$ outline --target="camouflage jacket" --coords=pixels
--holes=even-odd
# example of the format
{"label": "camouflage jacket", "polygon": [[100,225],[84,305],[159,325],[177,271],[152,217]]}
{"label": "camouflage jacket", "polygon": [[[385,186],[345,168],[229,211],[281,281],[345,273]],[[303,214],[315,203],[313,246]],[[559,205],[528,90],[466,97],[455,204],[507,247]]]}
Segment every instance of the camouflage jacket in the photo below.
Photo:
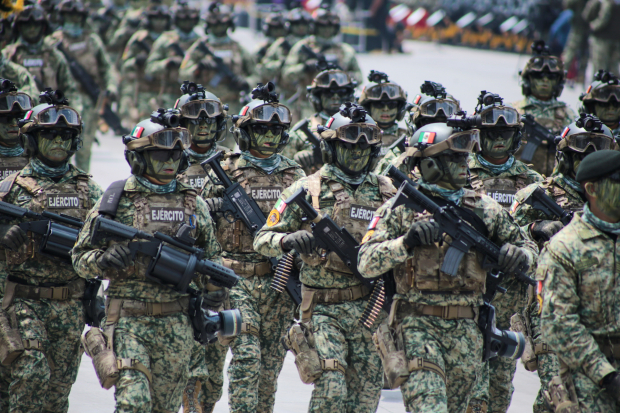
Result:
{"label": "camouflage jacket", "polygon": [[380,159],[374,170],[375,173],[383,175],[388,166],[396,163],[396,160],[402,152],[398,147],[390,149],[388,148],[399,138],[408,131],[402,128],[401,128],[396,124],[391,127],[383,130],[382,146],[380,154]]}
{"label": "camouflage jacket", "polygon": [[[283,201],[303,186],[307,191],[306,200],[323,215],[327,214],[340,226],[344,226],[358,242],[361,242],[367,226],[375,210],[396,192],[389,179],[371,173],[367,174],[363,182],[355,189],[334,174],[335,166],[325,164],[317,173],[298,181],[283,192],[268,218],[267,223],[258,233],[254,242],[255,251],[268,256],[277,257],[284,253],[280,243],[286,235],[301,230],[311,230],[308,220],[302,220],[303,215],[297,204],[286,205]],[[309,287],[326,288],[344,288],[361,284],[334,252],[326,255],[322,254],[300,255],[304,263],[300,275],[301,282]],[[319,195],[313,196],[313,192]]]}
{"label": "camouflage jacket", "polygon": [[[39,213],[45,211],[66,214],[84,221],[89,210],[98,201],[102,194],[100,186],[90,178],[88,174],[72,166],[67,173],[56,182],[50,178],[38,175],[28,163],[20,172],[10,176],[0,183],[0,200]],[[5,250],[8,275],[14,276],[29,284],[37,285],[46,282],[50,282],[63,284],[77,278],[71,263],[37,253],[41,240],[41,236],[29,233],[29,240],[16,251]],[[63,203],[57,201],[71,198],[71,205]],[[14,220],[7,223],[13,225],[18,224],[21,220]],[[54,203],[62,206],[50,205]]]}
{"label": "camouflage jacket", "polygon": [[312,150],[312,143],[309,141],[307,135],[302,130],[298,129],[302,123],[306,123],[311,132],[315,134],[316,138],[320,140],[320,137],[316,134],[317,126],[321,125],[324,126],[330,117],[323,112],[321,112],[307,119],[303,119],[293,126],[289,134],[289,140],[281,154],[291,159],[294,159],[295,154],[303,150]]}
{"label": "camouflage jacket", "polygon": [[[204,258],[221,264],[221,249],[214,235],[213,225],[206,203],[188,186],[178,183],[175,191],[169,194],[157,194],[140,184],[132,175],[126,182],[114,220],[126,225],[141,228],[158,227],[159,231],[169,235],[174,235],[182,223],[193,224],[196,228],[189,234],[197,240],[195,246],[205,250]],[[79,276],[88,279],[97,277],[111,280],[106,291],[108,297],[132,299],[156,302],[167,302],[176,300],[184,295],[165,286],[146,280],[144,276],[145,270],[150,262],[150,258],[139,253],[131,266],[119,271],[101,269],[96,262],[107,248],[116,242],[99,238],[93,242],[93,222],[99,215],[100,201],[90,211],[73,250],[73,261],[74,267]],[[177,203],[184,211],[182,221],[178,220],[173,222],[163,219],[159,219],[156,207],[150,208],[149,203],[156,205],[166,203]],[[193,279],[202,287],[207,281],[206,276],[199,276]],[[127,245],[128,240],[119,243]]]}
{"label": "camouflage jacket", "polygon": [[[280,165],[268,175],[262,169],[241,157],[239,153],[226,155],[221,164],[233,183],[239,182],[249,196],[256,201],[260,209],[266,216],[286,188],[305,177],[305,174],[297,163],[283,156]],[[244,224],[240,221],[231,224],[220,214],[216,214],[217,237],[223,248],[223,257],[238,261],[251,262],[259,262],[267,260],[264,255],[256,252],[252,244],[253,240]],[[201,195],[205,199],[210,198],[221,197],[223,192],[223,186],[215,186],[210,179],[206,179]]]}
{"label": "camouflage jacket", "polygon": [[[146,62],[148,57],[153,49],[154,42],[162,35],[149,31],[145,29],[141,29],[134,33],[128,41],[121,58],[121,72],[123,84],[122,97],[126,98],[129,94],[132,98],[135,93],[135,87],[137,87],[138,94],[142,92],[158,93],[166,86],[161,78],[157,83],[152,76],[146,74]],[[178,85],[178,79],[173,84]]]}
{"label": "camouflage jacket", "polygon": [[25,156],[23,155],[7,157],[0,155],[0,181],[6,178],[11,175],[20,171],[29,163],[29,157]]}
{"label": "camouflage jacket", "polygon": [[19,90],[20,91],[29,95],[36,104],[38,100],[39,90],[34,79],[27,69],[20,65],[10,61],[2,54],[0,57],[0,77],[2,78],[9,79],[14,82]]}
{"label": "camouflage jacket", "polygon": [[122,18],[107,44],[108,49],[112,55],[116,55],[119,59],[123,52],[128,41],[133,34],[139,29],[141,18],[143,12],[143,8],[132,8],[125,11]]}
{"label": "camouflage jacket", "polygon": [[551,102],[547,102],[543,105],[537,102],[535,98],[531,96],[527,96],[521,101],[513,103],[512,106],[521,114],[530,114],[534,116],[536,121],[557,135],[561,133],[564,127],[575,121],[576,116],[575,112],[565,103],[554,98]]}
{"label": "camouflage jacket", "polygon": [[[256,73],[263,83],[264,82],[275,79],[276,86],[284,92],[287,99],[297,91],[296,82],[292,81],[283,76],[282,72],[285,61],[292,47],[300,38],[290,35],[289,36],[278,38],[269,45],[263,57],[256,62]],[[300,85],[304,87],[305,85]]]}
{"label": "camouflage jacket", "polygon": [[[447,305],[478,306],[483,303],[482,296],[486,271],[479,267],[480,254],[473,250],[466,254],[461,263],[457,277],[452,277],[440,271],[446,247],[446,243],[408,249],[404,243],[404,236],[416,220],[429,219],[428,213],[420,214],[402,205],[392,209],[393,198],[379,208],[361,246],[358,261],[358,268],[366,278],[376,277],[392,269],[396,271],[400,268],[409,267],[407,281],[395,276],[397,287],[396,299],[403,299],[413,303],[428,305]],[[509,243],[525,249],[530,266],[537,259],[538,250],[536,246],[515,222],[505,209],[491,198],[483,194],[478,194],[470,190],[465,190],[463,201],[464,207],[474,211],[483,221],[488,231],[488,238],[498,246]],[[441,280],[450,277],[450,289],[441,287]],[[440,196],[422,188],[421,191],[427,195]],[[452,290],[470,293],[452,293]]]}
{"label": "camouflage jacket", "polygon": [[620,276],[617,264],[620,260],[620,244],[615,240],[592,225],[584,221],[578,212],[569,225],[555,235],[546,245],[541,253],[536,274],[536,278],[542,286],[542,297],[543,305],[541,317],[542,336],[571,371],[581,371],[598,385],[603,377],[616,370],[601,351],[598,343],[606,345],[617,344],[620,337],[620,307],[618,303]]}

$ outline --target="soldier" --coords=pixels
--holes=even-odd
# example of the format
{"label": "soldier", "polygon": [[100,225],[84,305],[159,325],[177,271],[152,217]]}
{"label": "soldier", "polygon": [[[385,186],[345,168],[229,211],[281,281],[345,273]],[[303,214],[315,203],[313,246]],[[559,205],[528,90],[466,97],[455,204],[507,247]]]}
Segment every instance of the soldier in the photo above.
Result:
{"label": "soldier", "polygon": [[[35,81],[27,69],[20,65],[12,62],[5,58],[3,54],[0,54],[0,77],[12,81],[22,92],[27,94],[30,96],[36,96],[39,92]],[[0,45],[3,50],[6,46],[11,32],[10,27],[10,23],[8,19],[0,19]]]}
{"label": "soldier", "polygon": [[[591,115],[583,116],[564,130],[557,146],[557,156],[558,162],[555,173],[541,183],[532,184],[516,193],[511,213],[517,222],[541,248],[548,241],[564,226],[558,217],[548,215],[544,212],[531,206],[528,201],[535,189],[539,187],[563,209],[570,212],[576,212],[583,208],[585,198],[581,186],[575,181],[575,177],[585,156],[595,151],[612,149],[616,146],[610,130],[606,126],[599,124],[597,128],[595,123],[587,125],[589,130],[584,129],[588,119],[592,120]],[[525,327],[524,333],[528,336],[527,341],[530,348],[521,360],[528,371],[537,371],[541,382],[541,387],[534,405],[534,413],[552,412],[549,407],[552,403],[549,397],[552,379],[559,374],[559,364],[556,356],[546,341],[542,339],[540,328],[540,303],[534,299],[534,291],[532,287],[528,291],[528,302],[523,312],[522,323]]]}
{"label": "soldier", "polygon": [[568,68],[576,64],[576,75],[573,81],[576,84],[583,84],[585,80],[585,74],[588,63],[588,56],[589,48],[588,41],[590,34],[590,30],[587,23],[583,18],[582,13],[586,4],[587,0],[563,0],[564,7],[573,11],[570,23],[570,30],[566,44],[562,53],[562,60]]}
{"label": "soldier", "polygon": [[229,104],[231,113],[238,113],[243,106],[239,100],[239,92],[249,92],[248,77],[253,74],[253,60],[250,54],[237,42],[228,36],[228,29],[234,31],[234,25],[232,12],[228,7],[215,2],[210,5],[206,20],[206,37],[197,40],[187,51],[181,66],[180,73],[183,79],[194,79],[207,87],[210,91]]}
{"label": "soldier", "polygon": [[[544,41],[537,41],[532,44],[533,56],[520,73],[521,77],[522,92],[525,97],[522,101],[512,104],[520,114],[529,114],[534,116],[536,122],[548,129],[557,136],[564,127],[574,121],[576,113],[563,102],[556,100],[561,95],[565,81],[565,73],[563,64],[558,57],[550,55],[548,46],[545,46]],[[545,140],[536,149],[532,159],[533,169],[545,176],[550,176],[554,168],[555,156],[555,150],[554,143]],[[520,159],[523,151],[521,149],[515,156]],[[524,139],[530,139],[526,135]]]}
{"label": "soldier", "polygon": [[538,292],[542,300],[541,324],[543,335],[558,355],[560,362],[560,373],[554,379],[555,388],[563,387],[562,393],[576,405],[573,412],[617,412],[620,399],[620,377],[618,373],[618,360],[620,356],[616,350],[620,332],[616,323],[612,321],[617,319],[618,278],[620,274],[617,264],[619,257],[617,238],[620,232],[620,155],[617,151],[605,150],[588,155],[581,164],[575,180],[582,185],[587,201],[582,212],[575,214],[570,224],[554,236],[541,253],[536,276],[539,283]]}
{"label": "soldier", "polygon": [[615,23],[620,17],[620,5],[612,0],[588,0],[583,10],[582,15],[589,26],[591,33],[592,61],[593,67],[611,72],[618,75],[620,60],[620,46],[617,41],[620,36],[620,26]]}
{"label": "soldier", "polygon": [[[16,324],[11,326],[19,331],[25,350],[10,366],[11,382],[9,389],[10,412],[67,412],[69,393],[76,379],[82,353],[80,339],[84,326],[82,298],[85,288],[85,281],[79,278],[70,262],[38,252],[43,241],[41,236],[22,230],[17,220],[0,227],[0,244],[5,248],[7,278],[4,285],[3,309]],[[70,156],[80,149],[82,126],[81,116],[68,104],[61,91],[48,90],[41,94],[41,104],[33,108],[20,123],[20,141],[30,161],[22,170],[7,177],[0,185],[0,200],[40,213],[46,211],[65,214],[82,221],[102,194],[101,188],[85,172],[69,164]]]}
{"label": "soldier", "polygon": [[[302,218],[302,213],[298,205],[284,203],[291,195],[302,188],[308,192],[304,198],[323,214],[329,214],[339,226],[344,226],[359,243],[374,210],[393,195],[395,191],[389,180],[372,173],[380,152],[381,132],[376,123],[362,107],[346,102],[339,112],[333,115],[324,127],[318,127],[322,141],[321,150],[327,162],[318,172],[298,181],[283,193],[268,217],[267,224],[259,232],[254,241],[255,250],[265,255],[276,257],[294,250],[302,255],[303,264],[300,273],[302,285],[301,326],[321,362],[322,374],[314,380],[314,388],[308,412],[375,412],[378,405],[382,383],[381,361],[372,341],[371,330],[357,321],[364,311],[370,290],[355,277],[350,269],[335,253],[321,254],[314,248],[316,241],[310,230],[310,222]],[[302,373],[308,365],[298,364],[298,370]]]}
{"label": "soldier", "polygon": [[[274,42],[287,35],[287,21],[281,12],[272,12],[265,17],[263,21],[262,31],[266,39],[257,47],[254,53],[254,60],[256,64],[259,64],[266,55],[267,51]],[[269,77],[264,82],[271,80]]]}
{"label": "soldier", "polygon": [[140,29],[140,24],[142,20],[144,9],[149,5],[149,1],[139,0],[130,0],[128,4],[129,8],[122,14],[122,18],[107,44],[106,45],[107,51],[109,52],[111,61],[114,65],[120,70],[121,58],[128,41],[135,32]]}
{"label": "soldier", "polygon": [[[188,377],[188,367],[194,342],[191,322],[188,316],[189,294],[144,279],[151,258],[139,252],[133,261],[126,241],[116,242],[95,235],[94,221],[102,216],[150,233],[160,232],[173,237],[184,224],[192,228],[189,234],[195,241],[195,246],[204,250],[204,258],[221,263],[219,245],[215,238],[207,206],[194,189],[174,179],[189,166],[184,150],[191,144],[187,129],[177,127],[173,121],[173,112],[161,110],[136,125],[131,135],[123,137],[126,147],[125,155],[133,174],[126,180],[115,183],[108,190],[113,199],[118,199],[118,205],[98,202],[90,212],[73,251],[74,266],[80,276],[89,279],[97,277],[111,280],[107,291],[107,304],[104,331],[113,342],[113,349],[119,364],[120,376],[115,385],[116,412],[177,411],[182,401],[182,396]],[[200,287],[208,288],[206,276],[199,276],[195,279]]]}
{"label": "soldier", "polygon": [[13,19],[13,36],[17,41],[1,50],[6,58],[27,68],[33,77],[40,92],[49,87],[54,90],[61,89],[72,101],[72,105],[77,111],[81,112],[83,108],[75,84],[75,80],[69,70],[66,59],[60,52],[50,45],[43,42],[43,38],[50,32],[48,19],[44,10],[38,5],[29,5]]}
{"label": "soldier", "polygon": [[616,139],[620,142],[620,81],[616,76],[607,71],[599,70],[594,77],[594,82],[590,85],[585,93],[580,96],[580,99],[583,103],[583,112],[592,114],[599,118],[603,123],[611,129]]}
{"label": "soldier", "polygon": [[113,54],[113,53],[108,46],[110,43],[114,34],[118,28],[122,20],[124,15],[129,9],[129,4],[123,0],[114,0],[108,5],[100,8],[91,16],[97,32],[104,43],[109,54],[112,62],[116,62],[116,60],[119,56],[119,54]]}
{"label": "soldier", "polygon": [[[470,172],[470,181],[467,188],[489,196],[502,205],[507,211],[512,204],[515,193],[531,184],[543,181],[543,177],[513,156],[521,144],[521,128],[520,117],[515,109],[505,106],[502,98],[498,95],[482,91],[475,112],[477,117],[473,119],[480,131],[481,151],[470,156],[468,164]],[[477,383],[469,405],[476,412],[486,403],[489,412],[507,412],[514,389],[512,382],[516,369],[516,360],[499,357],[488,362],[481,382]],[[513,278],[505,281],[501,286],[507,289],[506,293],[498,294],[491,304],[495,305],[497,327],[501,330],[509,330],[512,315],[521,311],[526,303],[527,286]],[[455,119],[468,121],[464,116]],[[478,116],[481,121],[477,123]]]}
{"label": "soldier", "polygon": [[[161,106],[161,98],[166,88],[164,83],[169,72],[173,71],[174,67],[168,67],[166,72],[161,71],[158,78],[146,74],[146,63],[155,41],[159,39],[163,32],[170,30],[171,24],[171,17],[168,9],[165,5],[154,4],[148,6],[143,13],[143,28],[134,33],[128,41],[122,56],[121,69],[121,83],[120,104],[122,112],[128,115],[125,121],[129,124],[134,124],[148,116],[152,112]],[[178,75],[169,74],[174,77],[171,85],[178,85]]]}
{"label": "soldier", "polygon": [[[389,201],[378,209],[360,248],[359,269],[365,277],[374,277],[393,269],[396,288],[389,326],[396,334],[396,341],[403,344],[410,373],[408,379],[400,386],[407,412],[465,412],[476,381],[481,380],[483,337],[477,324],[487,273],[480,265],[482,257],[479,251],[470,250],[459,264],[456,277],[440,271],[451,239],[444,241],[438,225],[427,212],[421,213],[402,206],[392,208],[393,201]],[[440,205],[450,205],[460,217],[486,233],[490,240],[501,247],[498,263],[501,271],[511,273],[522,264],[532,264],[537,257],[537,248],[501,205],[490,197],[464,188],[467,182],[468,171],[467,160],[471,152],[480,150],[479,131],[475,129],[461,131],[441,123],[421,127],[413,136],[417,151],[408,160],[410,169],[418,167],[421,174],[419,190]]]}
{"label": "soldier", "polygon": [[76,78],[78,86],[77,90],[80,96],[84,109],[81,113],[84,124],[84,129],[82,133],[82,150],[76,154],[75,162],[77,167],[85,171],[89,170],[91,152],[99,122],[98,109],[103,100],[114,100],[117,95],[116,79],[118,75],[111,63],[101,40],[98,35],[88,32],[85,28],[87,13],[82,3],[78,0],[64,0],[57,6],[62,20],[62,27],[44,40],[61,51],[69,63],[73,62],[82,69],[101,91],[95,100],[91,94],[93,86],[86,77]]}
{"label": "soldier", "polygon": [[[279,341],[293,318],[294,304],[286,294],[281,294],[270,288],[274,275],[269,260],[252,246],[253,236],[240,220],[231,224],[219,211],[222,205],[222,189],[206,179],[202,194],[216,218],[217,238],[223,247],[223,263],[244,278],[230,293],[230,305],[240,310],[244,323],[241,333],[230,344],[233,356],[228,370],[229,384],[229,406],[231,412],[273,412],[278,376],[282,368],[286,352]],[[222,162],[222,167],[233,182],[239,182],[266,215],[284,189],[306,176],[297,163],[279,154],[287,143],[288,137],[286,131],[289,127],[291,119],[289,109],[278,102],[277,95],[267,93],[264,85],[262,91],[259,87],[251,93],[257,98],[243,108],[239,115],[233,116],[233,134],[241,152],[229,155]],[[218,385],[222,385],[224,377],[220,377]]]}

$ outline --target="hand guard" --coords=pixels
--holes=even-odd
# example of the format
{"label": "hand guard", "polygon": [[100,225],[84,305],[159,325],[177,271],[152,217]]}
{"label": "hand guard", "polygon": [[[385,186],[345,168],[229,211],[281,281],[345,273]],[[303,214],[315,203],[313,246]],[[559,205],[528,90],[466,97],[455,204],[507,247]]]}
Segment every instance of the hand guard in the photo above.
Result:
{"label": "hand guard", "polygon": [[404,242],[407,246],[411,248],[422,245],[431,245],[435,242],[439,241],[440,237],[439,224],[434,221],[419,221],[413,223],[408,231],[405,235]]}
{"label": "hand guard", "polygon": [[282,247],[285,251],[289,251],[293,249],[302,254],[311,254],[313,251],[316,243],[313,235],[309,231],[301,230],[285,236],[282,240]]}
{"label": "hand guard", "polygon": [[505,244],[501,247],[498,262],[500,270],[508,274],[514,273],[519,266],[526,263],[527,259],[527,255],[525,251],[521,248],[511,244]]}
{"label": "hand guard", "polygon": [[565,226],[559,221],[544,220],[542,221],[538,221],[533,223],[531,227],[531,233],[534,240],[539,241],[548,241],[558,232]]}
{"label": "hand guard", "polygon": [[23,230],[17,225],[12,225],[14,226],[9,226],[4,235],[0,240],[0,243],[11,250],[18,250],[23,244],[27,242],[27,233]]}
{"label": "hand guard", "polygon": [[107,249],[102,255],[98,258],[97,263],[100,268],[105,269],[109,268],[119,270],[128,267],[132,261],[131,257],[131,253],[128,247],[120,244],[115,244]]}

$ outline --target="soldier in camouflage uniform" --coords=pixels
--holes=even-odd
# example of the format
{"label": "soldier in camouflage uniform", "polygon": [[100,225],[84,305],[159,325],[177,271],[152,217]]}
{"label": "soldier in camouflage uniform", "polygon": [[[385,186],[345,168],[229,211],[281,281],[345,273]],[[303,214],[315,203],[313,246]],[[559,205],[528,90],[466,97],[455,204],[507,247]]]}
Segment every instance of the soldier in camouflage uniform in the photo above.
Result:
{"label": "soldier in camouflage uniform", "polygon": [[[270,263],[264,255],[256,251],[252,245],[253,237],[240,220],[230,224],[221,213],[217,214],[222,204],[222,187],[215,186],[211,180],[206,180],[202,194],[216,217],[217,237],[223,248],[224,265],[232,269],[244,279],[231,290],[230,299],[231,306],[240,310],[244,322],[241,333],[230,344],[233,356],[228,370],[229,384],[229,406],[231,412],[272,412],[277,388],[277,379],[282,367],[286,352],[279,341],[292,321],[294,305],[289,297],[270,288],[274,275]],[[226,156],[222,161],[222,166],[232,181],[240,183],[248,195],[254,199],[265,216],[285,189],[306,176],[298,164],[279,153],[287,142],[286,130],[290,125],[291,118],[289,109],[272,96],[261,94],[241,110],[240,116],[233,116],[234,135],[241,152]],[[223,380],[220,376],[220,387]]]}
{"label": "soldier in camouflage uniform", "polygon": [[611,129],[617,141],[620,143],[620,80],[611,72],[600,70],[595,74],[594,81],[580,97],[580,99],[583,103],[583,107],[579,113],[589,113],[594,115],[600,119],[603,123]]}
{"label": "soldier in camouflage uniform", "polygon": [[[566,132],[557,145],[558,153],[558,164],[553,175],[540,183],[532,184],[516,193],[511,212],[517,222],[542,249],[545,242],[552,238],[563,226],[558,217],[548,215],[527,203],[528,199],[536,188],[540,187],[564,210],[574,212],[581,210],[585,201],[582,188],[574,179],[580,167],[581,159],[594,151],[616,148],[610,129],[601,124],[601,129],[588,131],[573,123],[568,127]],[[551,412],[550,401],[550,386],[552,378],[557,376],[559,367],[557,357],[547,343],[541,336],[540,325],[540,303],[534,299],[535,291],[531,287],[528,291],[528,301],[522,317],[526,329],[527,343],[530,348],[521,360],[528,371],[537,371],[541,382],[541,387],[534,405],[534,413]]]}
{"label": "soldier in camouflage uniform", "polygon": [[[304,198],[323,214],[329,214],[338,226],[344,226],[359,243],[374,211],[395,193],[390,180],[371,172],[378,158],[381,142],[381,133],[375,122],[362,107],[347,102],[340,113],[336,113],[319,132],[323,142],[321,149],[327,162],[319,171],[299,181],[283,192],[267,220],[267,224],[259,232],[254,242],[256,250],[266,255],[276,257],[294,250],[300,254],[303,263],[300,274],[302,285],[301,324],[317,352],[321,364],[322,374],[315,381],[308,412],[375,412],[378,405],[382,383],[381,361],[372,341],[372,331],[358,322],[366,306],[370,290],[355,277],[350,269],[335,253],[321,254],[314,248],[316,242],[308,220],[302,220],[302,212],[297,204],[288,205],[283,201],[302,188],[308,192]],[[359,114],[352,113],[354,108],[359,110]],[[304,366],[297,365],[301,373]]]}
{"label": "soldier in camouflage uniform", "polygon": [[[481,379],[483,367],[482,358],[483,338],[477,323],[478,307],[482,305],[487,272],[480,267],[481,254],[474,250],[469,251],[461,262],[456,277],[440,271],[450,240],[444,243],[438,226],[427,212],[419,213],[403,206],[392,208],[393,201],[389,201],[378,210],[360,249],[359,270],[367,277],[375,277],[392,269],[397,287],[388,324],[398,343],[403,343],[409,366],[410,376],[401,386],[406,410],[412,412],[465,412],[475,383]],[[467,162],[469,153],[480,148],[478,129],[460,131],[440,123],[422,126],[413,136],[417,151],[408,159],[410,170],[417,166],[421,171],[420,191],[441,205],[454,205],[460,217],[487,231],[489,239],[501,247],[499,262],[500,270],[510,273],[521,264],[534,262],[538,251],[535,245],[501,205],[487,195],[466,189],[468,171]]]}
{"label": "soldier in camouflage uniform", "polygon": [[[480,130],[481,152],[471,155],[468,164],[470,172],[470,182],[467,188],[490,197],[499,203],[507,211],[511,205],[516,192],[533,183],[544,181],[543,177],[513,156],[521,144],[521,128],[520,117],[515,109],[503,105],[503,99],[497,95],[483,92],[478,99],[478,105],[474,113],[481,118]],[[483,380],[477,383],[469,405],[473,412],[480,412],[486,403],[488,412],[507,412],[514,389],[512,382],[516,369],[516,360],[499,357],[488,362],[488,371],[486,365]],[[495,306],[497,327],[501,330],[509,330],[512,314],[519,313],[525,307],[527,286],[512,277],[501,284],[508,292],[498,294],[491,304]]]}
{"label": "soldier in camouflage uniform", "polygon": [[[29,158],[25,156],[23,147],[19,143],[19,131],[18,120],[22,118],[28,110],[32,109],[32,99],[27,95],[18,91],[12,82],[0,91],[0,107],[7,108],[0,112],[0,181],[18,172],[28,164]],[[0,411],[4,412],[8,412],[9,404],[9,399],[8,394],[10,382],[10,369],[0,365]],[[3,247],[0,247],[0,297],[4,296],[4,284],[6,277],[6,255]],[[4,83],[6,79],[0,79],[0,83]]]}
{"label": "soldier in camouflage uniform", "polygon": [[[9,412],[67,412],[69,393],[77,377],[81,356],[80,337],[84,327],[82,298],[86,284],[75,272],[70,261],[39,253],[42,237],[23,230],[17,225],[20,221],[14,220],[0,226],[0,243],[4,248],[7,277],[4,283],[3,309],[16,324],[11,326],[19,331],[25,350],[10,366],[11,382],[9,389]],[[90,209],[102,195],[101,188],[83,171],[71,165],[68,158],[79,149],[82,120],[78,113],[67,105],[66,99],[51,99],[51,92],[41,97],[41,104],[35,107],[21,123],[20,139],[30,161],[22,170],[9,176],[0,183],[0,200],[40,213],[46,211],[65,214],[84,221]]]}
{"label": "soldier in camouflage uniform", "polygon": [[[146,73],[147,59],[151,52],[155,42],[165,32],[171,29],[171,16],[168,8],[163,5],[149,5],[144,11],[142,24],[143,28],[134,33],[128,41],[122,56],[121,69],[121,85],[120,100],[121,112],[126,114],[125,122],[129,125],[133,125],[141,119],[148,117],[150,113],[162,106],[162,93],[171,92],[169,88],[175,89],[178,84],[178,74],[174,77],[174,67],[170,66],[159,72],[159,76],[150,75]],[[168,86],[163,82],[169,81]],[[176,98],[177,92],[173,90]],[[171,53],[175,51],[167,51]]]}
{"label": "soldier in camouflage uniform", "polygon": [[120,70],[121,57],[124,51],[128,41],[135,32],[139,29],[145,7],[148,6],[149,2],[142,0],[130,0],[128,6],[130,7],[122,13],[120,22],[114,32],[106,43],[106,49],[110,55],[110,59]]}
{"label": "soldier in camouflage uniform", "polygon": [[564,9],[569,9],[574,12],[570,21],[570,30],[566,44],[562,53],[562,59],[569,69],[575,61],[577,73],[574,82],[576,84],[583,84],[585,80],[585,73],[587,68],[589,47],[588,42],[590,31],[587,23],[584,19],[582,15],[583,10],[587,1],[585,0],[563,0]]}
{"label": "soldier in camouflage uniform", "polygon": [[[533,115],[536,121],[556,135],[560,133],[564,127],[575,120],[575,112],[563,102],[556,100],[561,95],[565,81],[565,73],[563,64],[557,56],[550,56],[548,46],[544,46],[544,41],[539,41],[532,44],[533,56],[520,73],[521,77],[522,92],[525,97],[522,101],[511,104],[521,114],[528,114]],[[553,142],[544,142],[537,147],[532,159],[533,169],[543,175],[548,176],[552,173],[555,161],[555,146]],[[522,149],[516,153],[516,157],[520,160]],[[525,136],[526,141],[529,136]]]}
{"label": "soldier in camouflage uniform", "polygon": [[[39,90],[34,79],[27,69],[16,63],[12,62],[0,53],[0,78],[11,80],[22,92],[27,94],[30,96],[38,96]],[[0,45],[3,50],[6,46],[10,31],[10,26],[7,19],[0,19]]]}
{"label": "soldier in camouflage uniform", "polygon": [[541,326],[544,337],[556,351],[560,361],[559,377],[554,380],[555,394],[564,394],[565,398],[578,405],[569,412],[620,412],[620,378],[618,370],[620,331],[617,324],[618,314],[618,285],[620,273],[617,264],[620,254],[617,238],[620,232],[620,152],[607,150],[594,153],[584,159],[575,179],[583,186],[587,201],[582,212],[575,214],[570,224],[554,236],[541,252],[536,278],[539,283],[538,292],[542,302]]}
{"label": "soldier in camouflage uniform", "polygon": [[56,49],[42,40],[50,31],[47,17],[44,10],[38,5],[29,5],[13,19],[13,35],[16,41],[1,51],[7,59],[23,66],[28,69],[37,84],[38,90],[43,91],[46,87],[63,90],[67,97],[71,99],[72,105],[77,111],[82,112],[81,98],[77,92],[75,81],[69,70],[65,57]]}
{"label": "soldier in camouflage uniform", "polygon": [[84,124],[84,129],[82,133],[82,150],[76,154],[75,162],[77,167],[85,171],[89,170],[92,146],[95,141],[99,122],[98,109],[103,99],[114,100],[118,92],[116,82],[118,78],[118,74],[110,62],[109,57],[99,36],[89,32],[85,27],[87,13],[82,3],[78,0],[63,0],[58,7],[59,12],[63,23],[61,28],[45,39],[48,44],[52,44],[62,52],[68,60],[74,60],[87,72],[100,89],[99,101],[95,101],[89,96],[87,88],[80,80],[76,79],[78,93],[84,109],[81,113]]}
{"label": "soldier in camouflage uniform", "polygon": [[[282,13],[283,12],[272,12],[265,17],[263,21],[262,32],[265,37],[265,39],[256,49],[253,54],[255,62],[258,66],[265,56],[272,44],[287,35],[287,21]],[[266,82],[273,79],[267,78],[266,80],[261,77],[261,81]],[[260,73],[258,69],[257,67],[257,73]]]}
{"label": "soldier in camouflage uniform", "polygon": [[[120,199],[114,211],[99,201],[90,212],[73,251],[74,266],[80,276],[89,279],[97,277],[110,280],[107,295],[104,331],[113,342],[113,349],[120,367],[120,377],[115,386],[116,412],[176,412],[181,404],[183,391],[188,379],[188,367],[193,346],[193,331],[188,314],[189,295],[145,279],[145,273],[152,258],[139,252],[133,262],[126,242],[107,241],[105,236],[94,238],[93,224],[97,217],[104,216],[149,233],[159,231],[172,237],[183,224],[191,226],[190,236],[196,239],[195,245],[205,251],[204,258],[221,264],[220,247],[215,237],[208,207],[193,188],[178,181],[175,177],[189,165],[184,151],[190,144],[189,131],[175,127],[160,116],[136,124],[130,136],[126,136],[126,157],[133,173],[127,180],[115,183],[120,185],[113,198]],[[208,288],[207,277],[198,275],[194,280],[199,287]],[[173,214],[158,212],[177,212]]]}
{"label": "soldier in camouflage uniform", "polygon": [[616,24],[620,17],[620,4],[613,0],[588,0],[586,3],[582,13],[583,18],[589,26],[590,32],[592,64],[598,70],[606,70],[618,75],[620,60],[620,45],[618,41],[620,37],[620,25]]}
{"label": "soldier in camouflage uniform", "polygon": [[283,154],[299,163],[307,174],[316,172],[323,164],[322,159],[316,159],[313,149],[313,145],[309,137],[310,132],[315,138],[321,140],[317,130],[317,126],[324,126],[331,117],[336,114],[343,103],[353,100],[357,82],[353,81],[348,74],[335,65],[328,64],[313,80],[307,88],[307,95],[315,110],[314,115],[297,123],[291,130],[289,144],[284,148]]}

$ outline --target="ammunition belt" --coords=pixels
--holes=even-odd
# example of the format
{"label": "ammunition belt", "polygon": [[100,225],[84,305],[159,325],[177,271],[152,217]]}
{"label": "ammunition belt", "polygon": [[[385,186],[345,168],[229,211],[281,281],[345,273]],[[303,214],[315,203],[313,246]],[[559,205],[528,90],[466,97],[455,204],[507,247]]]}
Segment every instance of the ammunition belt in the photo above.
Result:
{"label": "ammunition belt", "polygon": [[228,268],[233,270],[237,275],[247,278],[254,276],[263,276],[272,272],[271,262],[267,261],[257,263],[238,261],[230,259],[223,258],[223,264]]}
{"label": "ammunition belt", "polygon": [[477,319],[477,313],[472,306],[438,306],[415,304],[404,301],[399,301],[398,306],[398,312],[400,317],[410,314],[421,316],[432,316],[441,318],[446,320],[465,319]]}
{"label": "ammunition belt", "polygon": [[112,298],[108,298],[106,304],[106,312],[107,318],[106,323],[111,324],[116,323],[120,318],[127,317],[152,316],[166,316],[178,313],[188,313],[189,301],[189,297],[183,297],[176,301],[159,303],[134,300]]}

